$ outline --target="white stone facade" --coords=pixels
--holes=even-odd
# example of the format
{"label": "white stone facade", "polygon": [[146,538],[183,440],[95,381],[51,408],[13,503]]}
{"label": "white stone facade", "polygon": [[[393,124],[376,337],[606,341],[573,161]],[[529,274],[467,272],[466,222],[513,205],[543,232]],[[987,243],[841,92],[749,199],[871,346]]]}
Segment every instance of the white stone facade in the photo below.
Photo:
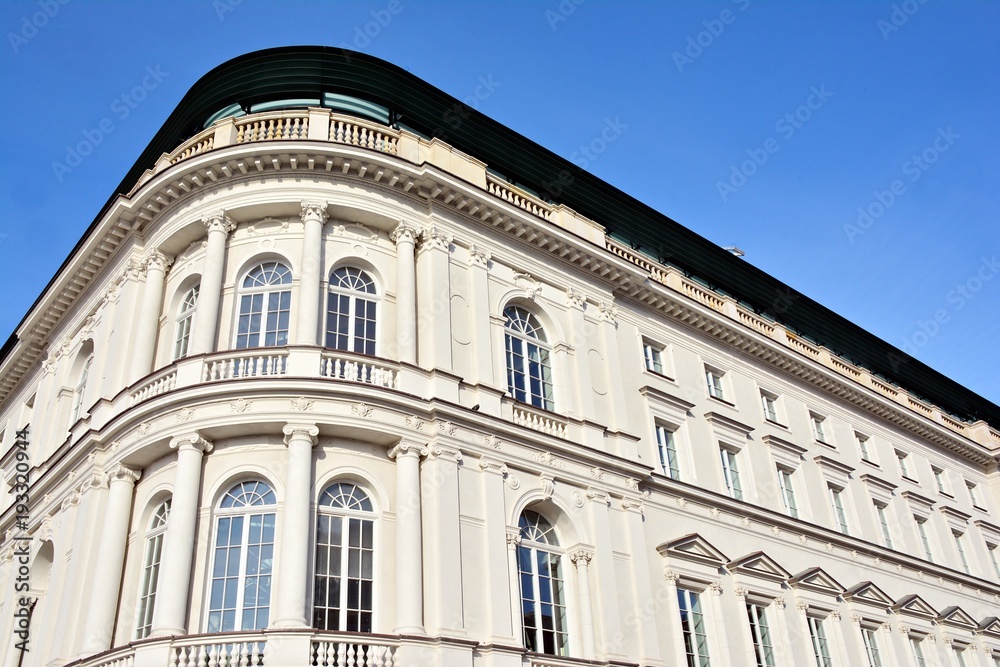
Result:
{"label": "white stone facade", "polygon": [[[606,237],[601,225],[500,182],[478,160],[438,141],[314,107],[227,118],[185,142],[107,209],[18,329],[19,343],[3,360],[0,627],[3,667],[219,665],[584,665],[821,665],[923,665],[993,667],[1000,662],[1000,433],[985,423],[965,424]],[[320,571],[341,576],[336,627],[316,628]],[[17,651],[20,598],[33,600],[28,653]],[[542,331],[506,340],[512,306]],[[343,267],[370,279],[369,289],[330,286]],[[545,605],[546,573],[559,572],[552,616]],[[334,524],[360,532],[337,546],[325,532]],[[245,288],[248,275],[263,264],[270,286]],[[529,375],[523,394],[509,380],[512,364]],[[537,598],[538,615],[524,616],[520,597]],[[524,630],[540,614],[553,632]],[[337,329],[330,294],[348,325]],[[334,573],[333,552],[352,563]],[[236,596],[216,604],[214,589]],[[328,346],[329,329],[345,334]]]}

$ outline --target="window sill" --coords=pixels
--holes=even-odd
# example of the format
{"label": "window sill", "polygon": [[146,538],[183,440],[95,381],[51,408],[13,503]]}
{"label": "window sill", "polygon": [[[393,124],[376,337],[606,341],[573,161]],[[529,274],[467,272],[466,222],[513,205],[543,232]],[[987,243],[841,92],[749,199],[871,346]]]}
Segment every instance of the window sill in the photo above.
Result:
{"label": "window sill", "polygon": [[877,463],[868,459],[862,458],[860,462],[879,470],[881,470],[881,466]]}
{"label": "window sill", "polygon": [[972,507],[977,510],[987,514],[989,513],[987,509],[981,506],[974,504],[973,503]]}
{"label": "window sill", "polygon": [[839,451],[836,446],[832,443],[828,441],[818,440],[820,439],[814,439],[814,443],[833,451]]}
{"label": "window sill", "polygon": [[768,424],[787,431],[790,430],[788,426],[772,419],[765,417],[765,422]]}
{"label": "window sill", "polygon": [[942,496],[948,499],[953,501],[955,498],[952,494],[946,491],[941,490],[939,493]]}
{"label": "window sill", "polygon": [[671,383],[676,385],[677,383],[676,379],[663,373],[644,367],[644,372],[656,378],[667,381]]}
{"label": "window sill", "polygon": [[736,409],[736,405],[722,398],[709,394],[708,397],[711,400],[734,409]]}
{"label": "window sill", "polygon": [[905,475],[901,475],[901,479],[911,483],[919,486],[919,482],[915,479],[912,478]]}

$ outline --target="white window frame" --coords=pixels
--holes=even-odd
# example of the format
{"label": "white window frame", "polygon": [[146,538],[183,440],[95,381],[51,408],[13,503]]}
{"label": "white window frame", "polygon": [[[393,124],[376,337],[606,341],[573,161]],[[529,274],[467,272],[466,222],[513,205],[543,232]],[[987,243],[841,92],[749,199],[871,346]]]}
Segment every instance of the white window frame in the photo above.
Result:
{"label": "white window frame", "polygon": [[876,629],[862,625],[861,630],[862,638],[866,656],[868,661],[869,667],[883,667],[883,662],[881,657],[876,633]]}
{"label": "white window frame", "polygon": [[827,486],[835,523],[835,527],[842,533],[846,535],[850,535],[850,525],[847,516],[846,508],[843,502],[843,495],[846,489],[829,483]]}
{"label": "white window frame", "polygon": [[186,291],[178,309],[177,315],[175,319],[175,330],[173,354],[172,359],[176,361],[187,356],[189,350],[190,342],[200,291],[200,283],[192,287]]}
{"label": "white window frame", "polygon": [[[508,391],[514,400],[548,411],[554,410],[554,373],[551,347],[547,340],[544,328],[538,316],[523,306],[509,304],[504,309],[505,363]],[[522,387],[517,387],[517,377],[522,377]],[[516,364],[516,359],[521,359],[522,363],[519,369]],[[538,392],[532,386],[536,381],[538,385]],[[523,323],[518,327],[511,326],[517,322]],[[513,313],[518,313],[518,319],[514,320]]]}
{"label": "white window frame", "polygon": [[931,548],[930,540],[926,530],[926,524],[929,519],[922,519],[914,514],[914,520],[917,526],[917,532],[924,552],[924,556],[927,561],[934,564],[933,552]]}
{"label": "white window frame", "polygon": [[895,453],[901,477],[910,480],[914,479],[910,475],[909,465],[907,461],[909,454],[900,450],[896,449]]}
{"label": "white window frame", "polygon": [[922,643],[924,638],[923,636],[918,637],[911,634],[908,639],[914,663],[916,667],[927,667],[927,661],[923,651]]}
{"label": "white window frame", "polygon": [[959,556],[959,560],[962,565],[963,569],[966,574],[971,574],[971,567],[963,543],[964,533],[952,530],[952,534],[957,551]]}
{"label": "white window frame", "polygon": [[644,367],[647,371],[663,376],[667,376],[666,368],[664,359],[666,348],[644,337],[642,338]]}
{"label": "white window frame", "polygon": [[810,421],[814,439],[818,442],[825,445],[831,445],[832,443],[825,430],[825,426],[827,421],[827,417],[818,413],[810,411]]}
{"label": "white window frame", "polygon": [[[294,276],[289,265],[282,260],[266,260],[255,263],[242,274],[237,291],[234,310],[236,316],[232,339],[234,349],[252,349],[262,347],[281,347],[289,344],[292,315],[292,297]],[[282,282],[246,287],[245,285],[251,273],[263,267],[266,273],[277,271],[279,267],[283,267],[287,276],[287,282],[282,275]],[[248,324],[248,332],[240,334],[240,323],[244,316],[253,314],[253,297],[261,295],[258,326],[252,331]],[[275,317],[273,332],[275,336],[275,342],[268,345],[266,339],[269,332],[269,319]],[[280,327],[281,313],[287,313],[287,322],[284,328]],[[271,308],[271,295],[278,297],[277,309]],[[287,295],[288,308],[282,308],[283,297]],[[248,303],[251,310],[245,312],[244,303]],[[245,336],[247,344],[241,344],[241,338]],[[256,341],[255,345],[250,344],[251,340]]]}
{"label": "white window frame", "polygon": [[998,580],[1000,580],[1000,558],[998,558],[998,553],[1000,553],[1000,546],[986,542],[987,551],[994,569],[994,571],[997,576]]}
{"label": "white window frame", "polygon": [[[377,599],[377,561],[378,547],[377,516],[370,496],[364,488],[351,482],[341,481],[326,485],[317,502],[316,531],[311,613],[313,626],[321,631],[336,631],[370,633],[375,629],[375,603]],[[335,606],[328,604],[324,605],[325,610],[338,610],[337,627],[330,627],[329,616],[323,626],[319,624],[316,595],[321,584],[320,577],[339,579],[339,593]],[[320,542],[321,521],[341,519],[341,538],[338,544]],[[360,589],[363,581],[368,581],[370,588],[368,609],[364,609],[362,604],[352,604],[348,598],[352,582]],[[340,564],[339,572],[320,572],[321,550],[324,546],[328,549],[326,563],[330,562],[330,556],[334,551],[338,552]],[[351,525],[358,525],[360,544],[351,544]],[[365,577],[363,552],[369,552],[369,570]],[[357,555],[357,569],[352,573],[353,555]],[[364,547],[364,534],[370,535],[369,547]],[[353,613],[355,622],[350,622]]]}
{"label": "white window frame", "polygon": [[679,456],[677,441],[678,436],[676,428],[656,419],[654,425],[661,471],[669,478],[675,480],[681,480]]}
{"label": "white window frame", "polygon": [[[560,546],[554,526],[541,514],[532,510],[524,510],[519,520],[521,541],[517,548],[519,582],[520,580],[519,607],[525,647],[540,653],[568,657],[570,649],[569,623],[568,619],[569,595],[564,565],[566,559],[564,550]],[[557,577],[545,577],[549,590],[549,599],[556,600],[555,591],[561,588],[564,597],[561,604],[553,603],[553,607],[562,606],[562,623],[558,614],[554,613],[552,617],[553,626],[549,632],[538,620],[532,634],[533,648],[529,647],[529,629],[524,620],[526,602],[538,611],[544,604],[540,594],[543,578],[539,569],[539,555],[543,552],[547,560],[556,563]],[[532,597],[526,597],[523,584],[526,576],[532,583]],[[546,651],[546,634],[551,634],[553,639],[553,651]],[[530,570],[523,569],[525,558],[530,565]],[[562,586],[552,586],[553,581]],[[533,535],[544,539],[532,539]]]}
{"label": "white window frame", "polygon": [[742,482],[739,459],[739,451],[724,445],[720,445],[720,455],[722,466],[723,479],[725,487],[729,496],[736,500],[745,500],[745,495]]}
{"label": "white window frame", "polygon": [[747,613],[755,659],[758,667],[776,667],[773,637],[773,632],[767,618],[767,606],[750,601],[749,600],[746,604]]}
{"label": "white window frame", "polygon": [[886,513],[888,509],[888,505],[877,501],[873,502],[880,526],[884,543],[888,549],[893,549],[893,542],[888,518]]}
{"label": "white window frame", "polygon": [[777,471],[779,488],[783,505],[787,514],[791,517],[796,519],[800,518],[799,510],[795,494],[794,481],[794,470],[780,465],[777,465]]}
{"label": "white window frame", "polygon": [[937,491],[944,495],[951,496],[951,495],[948,489],[947,481],[944,476],[945,474],[945,469],[932,465],[931,467],[935,482]]}
{"label": "white window frame", "polygon": [[810,642],[815,662],[817,667],[833,667],[832,656],[830,650],[830,643],[825,631],[823,624],[823,619],[816,616],[810,615],[807,618],[807,625],[809,630]]}
{"label": "white window frame", "polygon": [[[680,586],[677,589],[678,604],[680,615],[679,621],[680,625],[684,651],[688,667],[710,667],[710,656],[709,645],[705,614],[701,602],[701,592]],[[699,636],[703,638],[702,643],[697,641]]]}
{"label": "white window frame", "polygon": [[141,572],[140,587],[135,624],[134,639],[138,640],[148,637],[152,629],[152,622],[157,592],[164,537],[168,527],[171,499],[168,498],[157,505],[149,522],[145,543],[144,558]]}
{"label": "white window frame", "polygon": [[[258,480],[249,480],[233,484],[216,505],[214,520],[211,566],[207,589],[205,609],[205,632],[210,633],[253,630],[266,628],[270,619],[272,601],[270,594],[266,606],[253,606],[254,610],[267,609],[267,621],[258,628],[243,628],[243,615],[247,611],[245,595],[247,588],[249,539],[252,516],[260,516],[262,520],[262,538],[264,521],[271,519],[272,542],[260,545],[270,545],[271,556],[266,575],[270,578],[270,593],[274,592],[274,547],[279,534],[276,520],[277,502],[273,488],[268,483]],[[236,517],[243,517],[239,545],[239,562],[236,577],[236,594],[234,602],[234,627],[226,628],[221,622],[218,628],[212,628],[212,614],[216,612],[224,613],[228,608],[213,609],[212,596],[214,585],[218,578],[214,576],[215,562],[219,555],[221,526],[224,519],[231,519]],[[268,491],[271,496],[271,502],[235,506],[231,508],[222,508],[225,498],[240,488],[241,495],[245,490],[243,484],[255,484],[254,491],[266,498]],[[226,554],[235,545],[226,543]],[[258,572],[251,576],[266,576]],[[266,492],[261,492],[261,486],[266,487]],[[267,560],[262,555],[261,562]]]}
{"label": "white window frame", "polygon": [[778,402],[780,397],[772,392],[762,389],[761,388],[760,393],[762,409],[765,420],[771,423],[781,425]]}
{"label": "white window frame", "polygon": [[[350,264],[334,267],[328,276],[328,286],[324,311],[324,323],[323,343],[326,348],[370,356],[377,356],[379,351],[380,309],[380,292],[378,284],[371,272]],[[330,336],[334,335],[335,344],[340,337],[339,332],[331,332],[331,299],[337,297],[347,297],[347,337],[346,346],[330,345]],[[370,339],[366,336],[359,339],[356,335],[360,309],[363,303],[365,311],[371,307],[371,318],[364,318],[372,322]],[[371,291],[334,285],[335,274],[343,270],[354,283],[361,281],[362,285],[371,287]],[[340,302],[338,298],[338,316]],[[359,343],[363,349],[358,350]]]}
{"label": "white window frame", "polygon": [[705,364],[704,367],[706,382],[706,388],[709,396],[727,403],[729,403],[726,397],[726,391],[724,383],[726,372],[712,365]]}
{"label": "white window frame", "polygon": [[978,489],[978,485],[975,483],[968,480],[964,480],[966,485],[972,506],[983,510],[986,506],[983,504],[977,489]]}
{"label": "white window frame", "polygon": [[854,433],[855,441],[858,447],[860,459],[868,463],[876,464],[877,462],[873,456],[870,444],[870,437],[862,433],[855,431]]}

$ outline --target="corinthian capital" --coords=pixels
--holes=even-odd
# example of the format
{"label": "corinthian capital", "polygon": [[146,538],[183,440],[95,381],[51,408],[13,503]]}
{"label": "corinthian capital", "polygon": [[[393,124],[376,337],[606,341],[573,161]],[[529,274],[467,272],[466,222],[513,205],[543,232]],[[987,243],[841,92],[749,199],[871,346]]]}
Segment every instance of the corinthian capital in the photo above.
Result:
{"label": "corinthian capital", "polygon": [[300,217],[304,223],[310,220],[318,220],[322,225],[328,220],[327,205],[325,202],[320,202],[300,201],[301,208]]}
{"label": "corinthian capital", "polygon": [[165,271],[173,264],[173,258],[159,251],[159,249],[153,249],[147,253],[143,260],[143,268],[148,271],[155,270]]}
{"label": "corinthian capital", "polygon": [[202,222],[209,233],[216,231],[220,231],[227,235],[235,229],[236,225],[224,211],[219,211],[202,218]]}
{"label": "corinthian capital", "polygon": [[419,230],[414,226],[406,222],[401,220],[399,224],[393,231],[390,236],[391,240],[398,245],[400,242],[415,244],[419,234]]}

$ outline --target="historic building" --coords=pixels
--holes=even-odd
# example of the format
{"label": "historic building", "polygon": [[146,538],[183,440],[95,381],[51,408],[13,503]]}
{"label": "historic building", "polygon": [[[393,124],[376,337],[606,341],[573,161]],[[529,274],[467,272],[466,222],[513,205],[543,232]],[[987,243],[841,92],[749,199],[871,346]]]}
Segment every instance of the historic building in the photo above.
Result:
{"label": "historic building", "polygon": [[210,71],[182,100],[0,352],[0,467],[0,640],[2,667],[427,666],[643,666],[996,667],[1000,659],[1000,408],[952,382],[672,221],[393,65],[355,52],[305,46],[249,54]]}

